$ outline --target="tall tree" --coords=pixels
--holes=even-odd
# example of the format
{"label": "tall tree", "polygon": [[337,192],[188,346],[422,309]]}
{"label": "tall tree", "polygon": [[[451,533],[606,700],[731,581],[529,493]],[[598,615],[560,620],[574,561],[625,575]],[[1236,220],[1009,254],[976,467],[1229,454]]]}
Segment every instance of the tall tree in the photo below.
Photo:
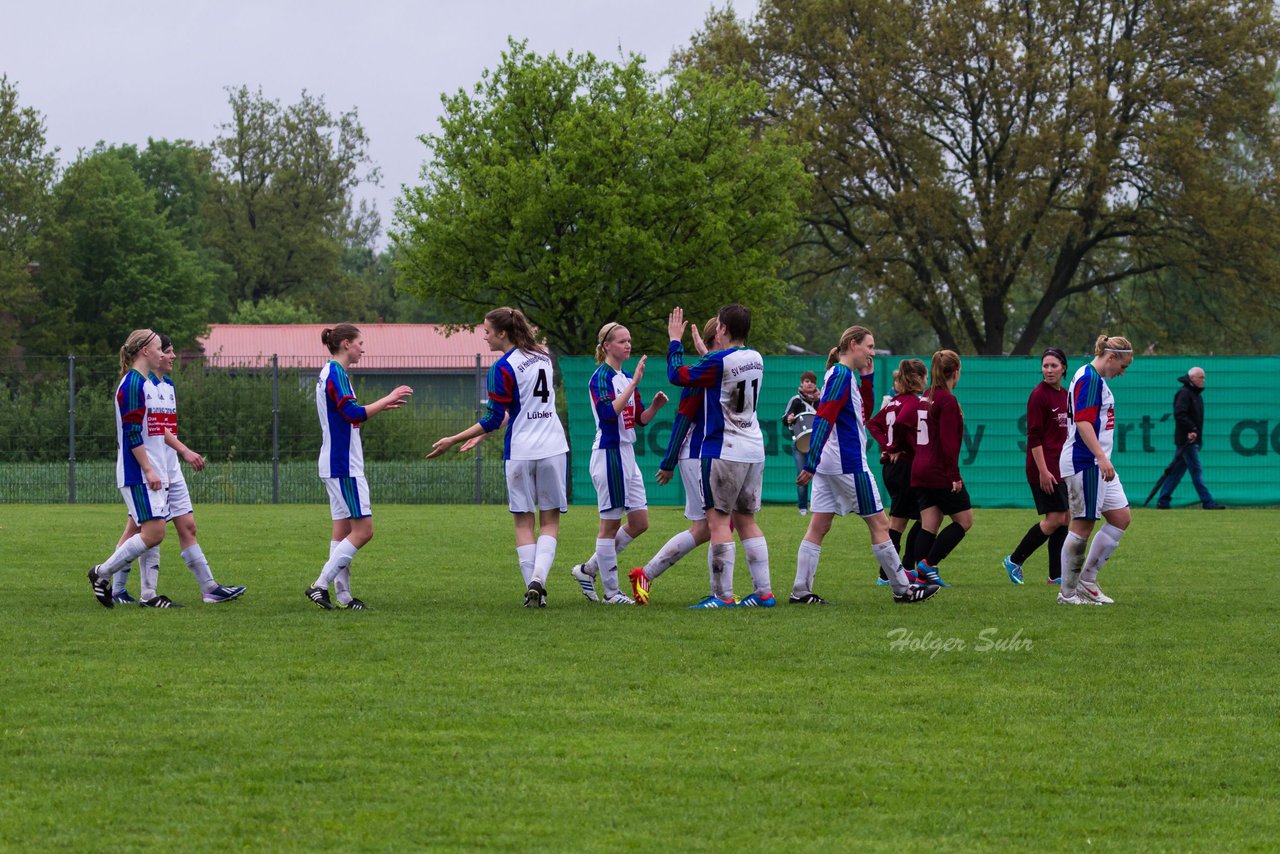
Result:
{"label": "tall tree", "polygon": [[98,150],[69,166],[54,191],[51,221],[42,229],[36,249],[42,262],[37,282],[43,311],[27,333],[32,348],[45,353],[110,353],[117,349],[131,329],[149,326],[170,335],[179,346],[190,345],[206,328],[214,279],[157,206],[157,199],[125,160],[112,151]]}
{"label": "tall tree", "polygon": [[[1030,352],[1054,309],[1068,297],[1157,273],[1210,285],[1275,290],[1277,264],[1270,237],[1280,223],[1271,89],[1280,37],[1270,0],[763,0],[754,21],[742,22],[730,12],[715,12],[678,63],[699,68],[743,70],[772,95],[760,122],[785,126],[808,145],[807,167],[817,181],[799,244],[818,250],[817,276],[850,270],[867,290],[893,292],[929,323],[944,346],[981,353]],[[1256,156],[1250,164],[1234,156],[1244,138]]]}
{"label": "tall tree", "polygon": [[33,244],[48,215],[57,167],[57,149],[46,146],[44,118],[31,107],[22,107],[19,102],[17,88],[6,76],[0,76],[0,355],[10,352],[17,341],[21,330],[29,324],[38,307],[38,296],[31,277],[40,261],[33,255]]}
{"label": "tall tree", "polygon": [[805,183],[798,149],[775,130],[755,135],[743,120],[764,107],[764,96],[755,84],[710,78],[692,71],[664,80],[647,70],[639,56],[617,64],[586,54],[536,56],[522,43],[511,42],[496,70],[487,71],[474,89],[445,97],[441,133],[422,138],[432,158],[422,171],[422,186],[407,189],[398,204],[394,239],[401,283],[449,310],[463,310],[473,319],[489,307],[508,303],[522,308],[560,353],[592,353],[597,329],[611,319],[628,323],[638,346],[657,346],[666,338],[662,321],[675,303],[700,318],[728,300],[742,301],[754,309],[757,341],[779,341],[792,323],[785,289],[776,274],[775,241],[792,230]]}
{"label": "tall tree", "polygon": [[219,250],[236,271],[230,304],[233,310],[245,300],[255,303],[267,297],[287,297],[299,303],[311,302],[345,280],[341,259],[352,234],[367,230],[369,210],[355,206],[352,193],[363,183],[378,183],[380,173],[367,154],[368,140],[355,110],[334,115],[326,107],[323,99],[303,92],[298,102],[286,106],[244,86],[228,91],[232,117],[213,144],[216,177],[207,214],[209,244]]}

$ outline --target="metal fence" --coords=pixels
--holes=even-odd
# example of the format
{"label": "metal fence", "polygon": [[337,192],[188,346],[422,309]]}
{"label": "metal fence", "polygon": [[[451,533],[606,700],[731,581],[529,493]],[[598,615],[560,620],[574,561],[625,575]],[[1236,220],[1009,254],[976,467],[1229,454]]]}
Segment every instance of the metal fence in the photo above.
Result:
{"label": "metal fence", "polygon": [[[324,359],[289,360],[268,354],[254,359],[184,358],[173,372],[179,410],[179,434],[184,443],[207,458],[208,466],[201,474],[187,470],[187,480],[196,503],[316,503],[328,500],[316,470],[321,436],[314,401],[315,382]],[[0,502],[113,502],[118,500],[115,472],[116,446],[113,394],[121,374],[115,357],[0,358]],[[457,432],[474,422],[483,405],[487,367],[493,356],[477,354],[473,357],[366,357],[351,373],[358,399],[369,403],[401,383],[412,386],[416,393],[404,408],[379,415],[361,427],[366,465],[375,503],[498,503],[506,500],[500,444],[491,439],[469,454],[428,461],[424,457],[437,437]]]}

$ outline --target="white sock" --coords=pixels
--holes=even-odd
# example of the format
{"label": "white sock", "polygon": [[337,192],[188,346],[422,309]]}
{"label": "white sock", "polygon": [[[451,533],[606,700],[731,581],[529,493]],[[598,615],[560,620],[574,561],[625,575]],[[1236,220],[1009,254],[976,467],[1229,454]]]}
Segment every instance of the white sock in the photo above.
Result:
{"label": "white sock", "polygon": [[[635,539],[626,531],[625,527],[621,527],[616,534],[614,538],[615,554],[615,560]],[[584,570],[588,575],[597,576],[599,567],[597,555],[594,552],[583,565]]]}
{"label": "white sock", "polygon": [[1085,548],[1088,541],[1073,532],[1068,531],[1062,547],[1061,560],[1062,573],[1061,582],[1061,595],[1068,598],[1076,594],[1081,571],[1085,558]]}
{"label": "white sock", "polygon": [[872,543],[872,551],[889,581],[894,594],[901,594],[907,592],[908,584],[898,553],[891,540],[887,539],[883,542],[878,544]]}
{"label": "white sock", "polygon": [[540,535],[537,540],[533,574],[533,578],[545,587],[546,581],[555,558],[558,544],[556,537],[549,535]]}
{"label": "white sock", "polygon": [[160,558],[160,549],[158,545],[143,552],[139,559],[140,577],[140,597],[142,601],[147,601],[155,597],[157,593]]}
{"label": "white sock", "polygon": [[207,593],[217,588],[218,584],[213,578],[210,567],[198,543],[181,551],[181,556],[198,583],[203,593]]}
{"label": "white sock", "polygon": [[820,557],[821,545],[810,541],[806,539],[802,539],[798,548],[796,577],[793,586],[792,595],[798,597],[812,592],[813,582]]}
{"label": "white sock", "polygon": [[690,531],[685,530],[672,537],[644,567],[645,575],[652,581],[698,546],[696,540]]}
{"label": "white sock", "polygon": [[341,569],[348,566],[358,551],[357,547],[353,545],[349,539],[344,539],[334,549],[330,559],[325,565],[313,586],[326,590]]}
{"label": "white sock", "polygon": [[147,548],[140,534],[135,534],[117,547],[110,557],[97,567],[97,574],[99,578],[107,578],[123,567],[127,565],[144,552]]}
{"label": "white sock", "polygon": [[708,553],[708,564],[710,575],[710,587],[712,595],[725,600],[733,598],[733,574],[736,555],[736,548],[733,542],[721,544],[711,544]]}
{"label": "white sock", "polygon": [[520,545],[516,547],[518,562],[524,585],[527,588],[534,575],[536,563],[537,544],[528,544],[526,545]]}
{"label": "white sock", "polygon": [[766,539],[762,536],[742,541],[755,593],[763,597],[771,593],[771,586],[768,549]]}
{"label": "white sock", "polygon": [[126,564],[124,567],[113,574],[113,583],[112,590],[114,596],[126,592],[127,580],[131,570],[131,564]]}
{"label": "white sock", "polygon": [[[333,582],[336,597],[340,604],[347,605],[354,599],[350,592],[350,564],[340,569]],[[335,549],[341,541],[331,540],[329,544],[329,555],[331,559]]]}
{"label": "white sock", "polygon": [[619,592],[616,543],[614,538],[597,538],[595,556],[603,588],[603,598],[608,599]]}
{"label": "white sock", "polygon": [[1095,583],[1098,572],[1113,554],[1125,531],[1106,522],[1101,529],[1095,534],[1086,559],[1081,576],[1082,580],[1091,584]]}

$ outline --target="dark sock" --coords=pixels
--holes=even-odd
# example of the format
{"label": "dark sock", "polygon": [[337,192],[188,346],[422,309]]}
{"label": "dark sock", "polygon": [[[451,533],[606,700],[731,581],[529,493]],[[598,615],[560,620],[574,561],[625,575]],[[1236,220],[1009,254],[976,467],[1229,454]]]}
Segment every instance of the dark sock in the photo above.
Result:
{"label": "dark sock", "polygon": [[966,531],[962,525],[952,522],[938,534],[930,548],[928,562],[930,566],[937,567],[964,538]]}
{"label": "dark sock", "polygon": [[1041,529],[1040,523],[1036,523],[1027,532],[1012,553],[1010,557],[1013,563],[1021,566],[1029,556],[1045,543],[1048,538]]}
{"label": "dark sock", "polygon": [[903,552],[903,565],[908,568],[914,568],[921,555],[918,549],[919,537],[922,529],[919,521],[916,521],[907,534],[905,548]]}
{"label": "dark sock", "polygon": [[[919,559],[925,559],[927,563],[938,534],[928,532],[922,528],[917,536],[916,549],[913,556]],[[936,563],[930,563],[931,566],[936,566]]]}
{"label": "dark sock", "polygon": [[1049,559],[1049,579],[1056,580],[1061,579],[1061,557],[1062,549],[1070,526],[1063,525],[1048,537]]}

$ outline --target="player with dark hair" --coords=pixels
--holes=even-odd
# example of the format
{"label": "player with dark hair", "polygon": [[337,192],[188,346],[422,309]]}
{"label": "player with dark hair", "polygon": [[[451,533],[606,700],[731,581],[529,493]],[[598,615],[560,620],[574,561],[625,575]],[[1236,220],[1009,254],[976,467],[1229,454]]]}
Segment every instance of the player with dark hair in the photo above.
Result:
{"label": "player with dark hair", "polygon": [[360,330],[352,324],[341,323],[321,332],[321,341],[332,357],[321,370],[315,388],[315,401],[322,434],[322,442],[319,458],[319,474],[330,497],[332,525],[328,559],[313,584],[304,591],[308,599],[323,609],[333,609],[328,588],[333,583],[341,606],[353,610],[365,610],[367,605],[350,594],[350,566],[358,551],[370,542],[374,534],[368,481],[365,475],[360,428],[365,421],[383,411],[401,408],[414,391],[408,386],[400,386],[384,397],[366,406],[359,405],[347,371],[363,357],[364,343]]}
{"label": "player with dark hair", "polygon": [[1028,399],[1026,415],[1026,473],[1037,512],[1045,517],[1029,529],[1013,552],[1002,560],[1011,583],[1023,584],[1023,565],[1026,559],[1047,541],[1049,558],[1048,584],[1061,584],[1061,549],[1067,533],[1068,513],[1067,489],[1061,478],[1058,467],[1059,456],[1067,435],[1068,417],[1067,393],[1061,384],[1067,365],[1065,353],[1059,348],[1048,348],[1041,357],[1042,382],[1033,389]]}
{"label": "player with dark hair", "polygon": [[[668,378],[674,385],[704,389],[704,433],[701,451],[703,494],[712,544],[708,557],[712,581],[711,594],[692,607],[701,608],[738,607],[772,607],[777,603],[771,589],[767,543],[756,519],[761,503],[765,449],[756,411],[763,379],[763,357],[745,344],[751,327],[751,311],[741,304],[730,304],[719,310],[717,331],[709,353],[694,365],[685,366],[682,340],[686,324],[682,308],[676,307],[669,316]],[[754,590],[738,604],[734,597],[732,581],[735,552],[733,523],[741,537]]]}
{"label": "player with dark hair", "polygon": [[[1132,344],[1125,338],[1100,335],[1096,341],[1094,359],[1077,370],[1068,389],[1070,413],[1067,436],[1060,455],[1060,472],[1067,485],[1071,523],[1062,549],[1062,581],[1057,600],[1062,605],[1104,605],[1114,603],[1097,585],[1097,573],[1113,554],[1131,520],[1129,505],[1123,486],[1110,459],[1116,422],[1114,398],[1106,381],[1123,375],[1134,359]],[[1089,546],[1089,538],[1099,517],[1106,521]]]}

